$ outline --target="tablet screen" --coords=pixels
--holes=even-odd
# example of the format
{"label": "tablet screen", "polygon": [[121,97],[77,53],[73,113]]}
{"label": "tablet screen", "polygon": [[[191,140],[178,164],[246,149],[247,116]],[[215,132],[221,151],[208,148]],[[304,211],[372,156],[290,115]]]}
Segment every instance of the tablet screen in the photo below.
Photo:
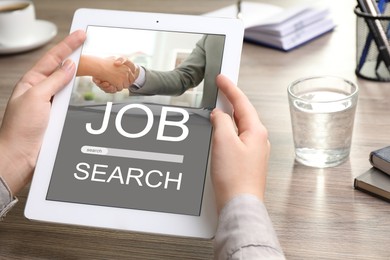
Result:
{"label": "tablet screen", "polygon": [[[199,216],[201,212],[201,206],[209,155],[211,134],[210,113],[216,104],[217,92],[215,77],[220,73],[225,36],[221,35],[160,31],[96,26],[87,26],[87,40],[82,48],[79,66],[72,92],[46,199],[56,201],[190,215]],[[108,84],[108,80],[120,80],[115,76],[107,76],[102,71],[99,62],[110,64],[118,57],[122,57],[143,69],[141,83],[133,82],[120,91],[107,93],[93,82],[97,80]],[[115,73],[124,68],[117,64],[112,66]],[[82,68],[93,72],[82,72]]]}

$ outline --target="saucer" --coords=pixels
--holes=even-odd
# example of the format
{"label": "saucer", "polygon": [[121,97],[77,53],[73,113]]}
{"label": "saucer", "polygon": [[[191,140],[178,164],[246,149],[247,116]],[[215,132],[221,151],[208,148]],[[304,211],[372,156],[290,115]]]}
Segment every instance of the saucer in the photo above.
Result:
{"label": "saucer", "polygon": [[0,43],[0,54],[12,54],[26,51],[34,49],[39,47],[47,43],[55,37],[57,33],[57,29],[56,25],[50,22],[42,20],[36,20],[34,28],[27,33],[23,39],[19,42],[12,45],[5,45]]}

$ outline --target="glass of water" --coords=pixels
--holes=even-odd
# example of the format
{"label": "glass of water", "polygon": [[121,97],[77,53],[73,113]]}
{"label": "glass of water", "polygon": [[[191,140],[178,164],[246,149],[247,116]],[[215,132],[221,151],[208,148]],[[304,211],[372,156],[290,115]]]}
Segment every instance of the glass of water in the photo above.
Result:
{"label": "glass of water", "polygon": [[288,86],[288,96],[295,149],[296,160],[305,165],[322,168],[327,167],[332,167],[340,164],[347,160],[349,156],[354,122],[355,112],[358,99],[358,86],[351,82],[342,78],[331,76],[319,76],[317,77],[304,78],[297,80]]}

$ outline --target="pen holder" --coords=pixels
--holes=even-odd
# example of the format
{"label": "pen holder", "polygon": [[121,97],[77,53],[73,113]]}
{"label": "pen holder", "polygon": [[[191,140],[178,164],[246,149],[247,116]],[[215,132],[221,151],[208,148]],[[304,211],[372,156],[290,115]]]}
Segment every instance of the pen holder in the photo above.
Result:
{"label": "pen holder", "polygon": [[357,17],[356,24],[356,67],[355,71],[356,75],[362,78],[375,81],[381,81],[385,82],[390,81],[390,72],[381,57],[379,50],[372,33],[367,23],[375,23],[382,27],[387,42],[389,42],[390,34],[390,16],[387,15],[388,11],[379,16],[373,16],[370,14],[362,12],[358,6],[357,6],[354,11]]}

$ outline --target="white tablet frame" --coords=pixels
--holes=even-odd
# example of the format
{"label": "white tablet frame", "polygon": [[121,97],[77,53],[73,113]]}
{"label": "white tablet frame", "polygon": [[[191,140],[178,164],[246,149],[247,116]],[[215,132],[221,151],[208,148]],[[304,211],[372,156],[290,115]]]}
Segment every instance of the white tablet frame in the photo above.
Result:
{"label": "white tablet frame", "polygon": [[[47,131],[45,135],[35,171],[25,209],[25,216],[30,219],[35,220],[114,229],[189,237],[210,238],[214,236],[217,225],[217,215],[214,196],[209,170],[207,171],[201,211],[201,216],[195,216],[118,208],[53,201],[46,200],[47,193],[58,148],[72,90],[74,83],[74,78],[68,86],[54,97],[51,114]],[[242,22],[236,19],[186,15],[119,11],[92,9],[80,9],[75,12],[71,32],[81,29],[86,30],[89,25],[111,27],[160,30],[182,32],[209,34],[221,34],[226,36],[221,74],[227,75],[235,84],[237,82],[240,62],[244,27]],[[230,112],[230,106],[223,95],[218,95],[217,106],[225,111]],[[69,57],[77,64],[81,53],[81,47]]]}

